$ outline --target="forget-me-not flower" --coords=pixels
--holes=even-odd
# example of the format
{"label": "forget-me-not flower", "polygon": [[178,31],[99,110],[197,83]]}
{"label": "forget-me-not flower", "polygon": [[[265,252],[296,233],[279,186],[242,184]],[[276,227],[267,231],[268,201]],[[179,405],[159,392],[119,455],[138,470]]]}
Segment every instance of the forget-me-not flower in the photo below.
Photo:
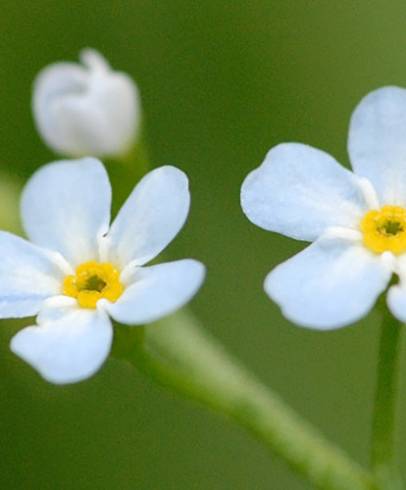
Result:
{"label": "forget-me-not flower", "polygon": [[27,317],[37,315],[37,324],[23,329],[15,335],[11,342],[11,349],[38,370],[44,378],[55,383],[75,382],[88,377],[98,370],[107,357],[111,348],[113,329],[110,317],[120,323],[131,325],[147,324],[173,312],[190,300],[200,287],[204,278],[205,268],[200,262],[188,259],[147,266],[172,240],[183,226],[189,210],[190,198],[187,175],[175,167],[165,166],[151,171],[140,181],[110,225],[111,188],[107,174],[102,164],[92,157],[74,161],[64,161],[50,164],[39,169],[28,182],[23,192],[21,206],[23,225],[30,241],[5,232],[0,232],[0,318]]}
{"label": "forget-me-not flower", "polygon": [[242,208],[249,219],[258,226],[297,239],[313,243],[295,256],[278,266],[267,276],[264,286],[267,293],[281,308],[286,317],[298,324],[316,329],[332,329],[356,322],[372,308],[378,297],[387,288],[392,275],[398,276],[399,282],[388,289],[387,302],[392,313],[401,321],[406,321],[406,89],[394,87],[385,87],[371,93],[364,98],[353,113],[350,126],[348,148],[353,172],[346,169],[327,153],[299,143],[284,143],[271,149],[262,165],[248,175],[242,186],[241,197]]}

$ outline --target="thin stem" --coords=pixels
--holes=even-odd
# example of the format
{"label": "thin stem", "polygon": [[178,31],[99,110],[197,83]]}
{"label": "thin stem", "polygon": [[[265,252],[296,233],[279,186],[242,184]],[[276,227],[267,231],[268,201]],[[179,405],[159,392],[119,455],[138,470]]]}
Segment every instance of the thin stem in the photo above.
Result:
{"label": "thin stem", "polygon": [[379,349],[377,375],[377,382],[373,417],[371,455],[371,464],[374,471],[383,488],[394,489],[403,488],[396,466],[395,457],[395,422],[399,366],[399,361],[401,330],[401,325],[390,313],[386,307],[382,305],[381,312],[382,320]]}
{"label": "thin stem", "polygon": [[128,348],[129,342],[122,342],[128,347],[124,357],[139,369],[160,384],[215,410],[232,419],[262,442],[317,488],[327,490],[370,490],[375,488],[372,479],[367,472],[347,457],[345,453],[324,438],[315,428],[305,421],[276,394],[266,387],[227,354],[223,348],[202,329],[190,315],[178,311],[177,314],[145,329],[145,337],[135,339],[132,346]]}
{"label": "thin stem", "polygon": [[142,178],[150,169],[149,157],[146,142],[145,127],[143,122],[139,128],[137,140],[127,154],[123,155],[117,159],[117,162],[127,168],[129,177],[135,178],[132,183],[133,184]]}
{"label": "thin stem", "polygon": [[112,186],[114,190],[113,215],[115,215],[133,190],[135,186],[150,169],[147,149],[143,132],[139,136],[136,143],[126,155],[112,159],[105,159],[104,163],[107,169]]}

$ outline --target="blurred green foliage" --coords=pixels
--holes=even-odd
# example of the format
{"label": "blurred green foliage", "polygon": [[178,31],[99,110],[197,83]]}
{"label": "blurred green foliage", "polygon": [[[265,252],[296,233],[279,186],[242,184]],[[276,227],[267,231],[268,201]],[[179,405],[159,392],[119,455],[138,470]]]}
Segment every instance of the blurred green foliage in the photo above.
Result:
{"label": "blurred green foliage", "polygon": [[[324,334],[300,329],[289,324],[262,291],[263,276],[275,265],[302,248],[302,244],[257,229],[246,220],[239,207],[239,186],[249,170],[258,165],[269,148],[280,141],[302,141],[325,149],[347,164],[346,141],[349,117],[357,101],[370,90],[387,84],[406,85],[405,24],[406,4],[402,1],[252,0],[248,2],[171,0],[152,2],[141,0],[36,1],[23,2],[3,0],[0,27],[3,41],[0,46],[1,142],[1,176],[11,175],[0,183],[0,217],[3,227],[12,228],[12,221],[4,212],[15,199],[14,189],[38,166],[55,158],[39,140],[30,113],[30,85],[39,68],[60,59],[76,60],[79,49],[89,45],[102,51],[115,67],[131,74],[140,85],[146,117],[147,136],[154,166],[172,162],[186,171],[191,178],[193,206],[188,224],[167,252],[173,258],[193,256],[208,264],[208,281],[192,305],[202,322],[265,381],[278,390],[297,409],[361,462],[366,464],[372,395],[374,384],[377,334],[372,315],[358,326]],[[0,488],[18,490],[192,490],[296,490],[308,488],[241,430],[189,402],[160,390],[124,364],[110,360],[96,377],[83,383],[64,387],[51,386],[7,350],[10,337],[25,321],[1,324],[0,339]],[[406,436],[405,398],[401,395],[399,444]]]}

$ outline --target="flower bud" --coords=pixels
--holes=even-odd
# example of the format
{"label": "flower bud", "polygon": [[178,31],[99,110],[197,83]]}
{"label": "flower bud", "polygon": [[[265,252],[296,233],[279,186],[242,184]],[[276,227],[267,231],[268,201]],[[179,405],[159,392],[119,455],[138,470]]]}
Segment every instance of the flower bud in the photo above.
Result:
{"label": "flower bud", "polygon": [[140,124],[140,106],[138,90],[132,79],[126,74],[112,70],[105,59],[96,50],[86,49],[80,53],[81,64],[65,62],[55,63],[43,69],[35,79],[33,93],[33,113],[39,132],[46,143],[59,154],[75,157],[90,155],[101,157],[118,157],[126,155],[134,144]]}

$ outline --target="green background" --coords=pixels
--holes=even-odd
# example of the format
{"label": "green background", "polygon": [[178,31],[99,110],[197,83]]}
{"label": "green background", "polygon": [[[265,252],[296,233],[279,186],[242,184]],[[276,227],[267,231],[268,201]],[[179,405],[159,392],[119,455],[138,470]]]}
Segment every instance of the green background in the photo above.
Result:
{"label": "green background", "polygon": [[[358,325],[330,333],[313,332],[290,325],[262,292],[263,277],[272,267],[302,248],[303,244],[260,230],[248,222],[239,208],[239,188],[246,174],[261,162],[269,147],[283,141],[299,141],[323,148],[347,164],[346,144],[348,120],[355,105],[368,91],[387,84],[406,85],[405,1],[252,0],[243,2],[213,0],[109,1],[101,0],[75,1],[35,0],[31,2],[3,0],[0,19],[1,170],[16,179],[25,178],[40,165],[56,158],[38,138],[30,112],[31,82],[40,68],[55,60],[75,60],[81,47],[92,46],[105,54],[113,66],[134,76],[142,93],[148,141],[153,167],[172,162],[187,172],[191,180],[193,206],[188,224],[167,251],[170,258],[197,257],[208,266],[208,281],[191,305],[205,326],[261,378],[281,393],[294,407],[361,462],[367,464],[371,403],[373,396],[377,335],[373,314]],[[224,419],[153,385],[125,364],[110,359],[98,375],[83,383],[58,388],[47,383],[8,350],[8,342],[18,326],[3,322],[0,334],[0,488],[22,490],[132,490],[297,490],[309,488],[250,436]],[[14,202],[14,182],[0,182],[0,216],[6,228],[10,225],[8,201]],[[401,388],[398,438],[404,467],[406,444],[405,383]]]}

